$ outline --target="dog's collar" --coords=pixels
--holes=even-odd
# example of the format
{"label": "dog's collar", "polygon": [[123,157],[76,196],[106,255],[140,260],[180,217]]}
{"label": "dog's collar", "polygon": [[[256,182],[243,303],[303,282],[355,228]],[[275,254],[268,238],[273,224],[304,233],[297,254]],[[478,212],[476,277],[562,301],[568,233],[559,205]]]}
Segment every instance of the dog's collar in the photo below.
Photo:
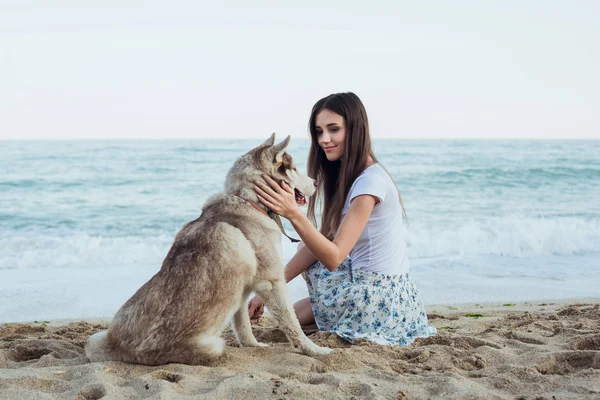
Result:
{"label": "dog's collar", "polygon": [[258,211],[264,215],[274,220],[274,221],[278,226],[283,235],[287,237],[293,244],[301,241],[291,237],[287,235],[283,226],[279,215],[274,212],[270,210],[266,211],[262,208],[255,202],[251,200],[243,198],[238,194],[234,194],[239,198],[249,203]]}
{"label": "dog's collar", "polygon": [[254,208],[263,214],[263,215],[268,216],[268,212],[266,211],[262,208],[255,202],[251,200],[242,198],[242,197],[236,194],[236,196],[246,201],[251,204]]}

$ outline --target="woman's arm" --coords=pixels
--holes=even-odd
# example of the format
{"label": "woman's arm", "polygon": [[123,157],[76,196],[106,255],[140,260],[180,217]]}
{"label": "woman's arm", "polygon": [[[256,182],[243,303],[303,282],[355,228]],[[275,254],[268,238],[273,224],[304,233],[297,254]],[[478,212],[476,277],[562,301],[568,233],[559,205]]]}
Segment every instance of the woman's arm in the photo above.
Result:
{"label": "woman's arm", "polygon": [[256,189],[260,201],[273,211],[289,220],[305,244],[312,253],[328,270],[333,271],[344,261],[358,240],[367,223],[369,217],[378,200],[374,195],[360,195],[353,199],[347,213],[341,223],[337,234],[333,241],[329,240],[316,229],[296,204],[294,192],[288,185],[283,182],[281,187],[269,177],[265,175],[265,179],[273,188],[267,186],[258,181]]}
{"label": "woman's arm", "polygon": [[305,244],[329,271],[335,270],[344,260],[353,248],[365,227],[372,210],[376,203],[376,197],[368,195],[362,195],[355,198],[351,203],[348,211],[341,223],[338,232],[333,241],[330,241],[317,230],[302,212],[293,215],[288,218]]}
{"label": "woman's arm", "polygon": [[287,264],[284,271],[286,283],[292,280],[300,274],[317,261],[317,259],[307,246],[301,243],[295,255]]}

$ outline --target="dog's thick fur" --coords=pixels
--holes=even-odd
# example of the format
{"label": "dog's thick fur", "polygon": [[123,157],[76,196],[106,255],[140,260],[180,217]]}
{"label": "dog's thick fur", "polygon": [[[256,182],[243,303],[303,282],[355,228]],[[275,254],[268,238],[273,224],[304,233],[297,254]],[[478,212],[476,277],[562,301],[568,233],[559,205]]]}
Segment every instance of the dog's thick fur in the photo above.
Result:
{"label": "dog's thick fur", "polygon": [[238,159],[228,173],[224,193],[214,195],[206,203],[199,218],[185,225],[178,233],[160,271],[145,284],[122,306],[113,319],[108,330],[91,335],[85,348],[86,356],[92,361],[106,361],[111,360],[151,365],[171,363],[201,364],[216,358],[223,352],[224,344],[221,334],[233,318],[233,329],[240,345],[249,347],[266,346],[256,340],[252,333],[247,306],[247,298],[252,291],[259,294],[278,321],[293,346],[310,355],[328,354],[332,349],[317,346],[304,335],[287,297],[281,252],[281,232],[274,221],[254,208],[246,199],[259,203],[253,187],[263,174],[271,176],[276,181],[284,181],[297,190],[310,196],[315,192],[314,180],[297,173],[291,157],[285,151],[291,137],[276,146],[274,133],[268,141]]}

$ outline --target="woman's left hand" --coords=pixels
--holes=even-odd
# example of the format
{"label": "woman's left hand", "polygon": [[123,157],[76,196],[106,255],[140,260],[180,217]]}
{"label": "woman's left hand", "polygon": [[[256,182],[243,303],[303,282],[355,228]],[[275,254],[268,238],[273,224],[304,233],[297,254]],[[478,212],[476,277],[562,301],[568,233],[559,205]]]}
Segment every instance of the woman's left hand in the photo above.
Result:
{"label": "woman's left hand", "polygon": [[294,190],[284,182],[281,183],[281,186],[270,177],[263,174],[263,177],[270,187],[262,182],[256,181],[255,191],[256,191],[259,199],[264,205],[277,214],[289,220],[297,213],[301,212],[296,202]]}

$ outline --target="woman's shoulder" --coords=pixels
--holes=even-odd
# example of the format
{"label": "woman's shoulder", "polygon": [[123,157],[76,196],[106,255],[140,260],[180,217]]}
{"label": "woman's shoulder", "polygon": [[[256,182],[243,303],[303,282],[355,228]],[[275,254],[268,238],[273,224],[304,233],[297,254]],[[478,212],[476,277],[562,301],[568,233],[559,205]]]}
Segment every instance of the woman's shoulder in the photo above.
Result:
{"label": "woman's shoulder", "polygon": [[385,200],[395,187],[395,185],[386,171],[379,163],[374,163],[365,169],[354,182],[351,187],[348,199],[350,201],[355,197],[362,194],[368,194],[373,195],[381,201]]}
{"label": "woman's shoulder", "polygon": [[376,181],[381,184],[393,183],[393,182],[390,176],[383,166],[379,163],[373,163],[364,170],[359,176],[356,180],[355,183],[360,180],[369,180]]}

